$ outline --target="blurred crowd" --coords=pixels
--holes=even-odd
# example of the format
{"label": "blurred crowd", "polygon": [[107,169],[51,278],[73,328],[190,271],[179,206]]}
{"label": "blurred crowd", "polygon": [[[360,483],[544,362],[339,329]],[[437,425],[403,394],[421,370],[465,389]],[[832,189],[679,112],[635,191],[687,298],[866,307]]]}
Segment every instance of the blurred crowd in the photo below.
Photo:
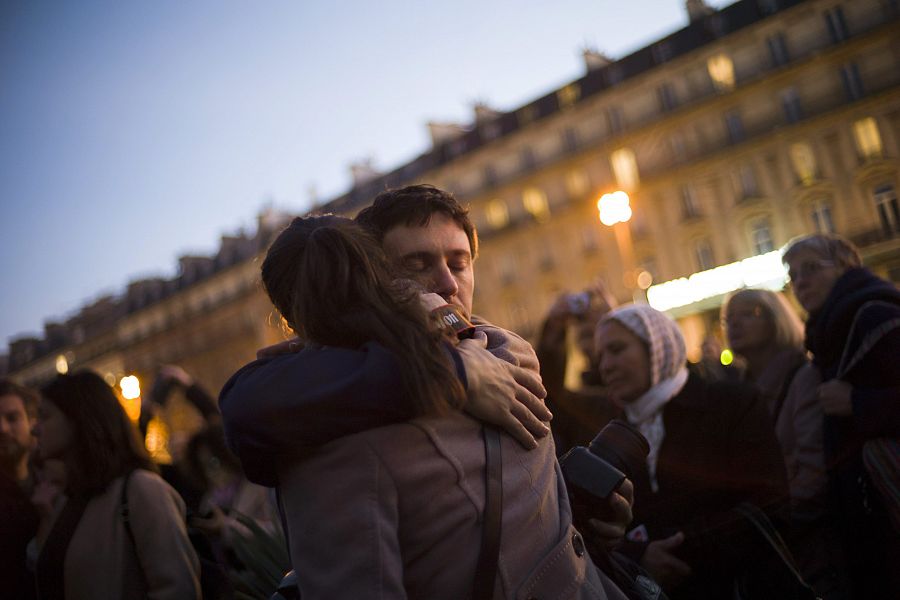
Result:
{"label": "blurred crowd", "polygon": [[[631,510],[620,534],[609,534],[574,500],[580,497],[569,481],[575,523],[598,564],[615,582],[653,580],[643,596],[637,584],[624,598],[784,598],[865,599],[898,597],[900,586],[900,290],[866,270],[855,247],[836,235],[811,235],[792,241],[782,254],[790,279],[789,294],[748,288],[727,296],[721,309],[721,331],[705,339],[701,361],[689,364],[684,337],[672,318],[644,304],[619,305],[600,280],[576,293],[562,293],[547,312],[536,348],[557,456],[577,446],[589,447],[598,433],[617,418],[646,441],[646,458],[623,466],[630,487],[621,493]],[[184,368],[161,365],[136,424],[128,418],[113,389],[99,376],[89,371],[60,375],[38,391],[0,380],[0,581],[8,598],[202,598],[265,597],[290,565],[274,491],[248,481],[240,459],[229,449],[217,401]],[[153,463],[142,441],[149,423],[177,391],[202,415],[202,426],[166,465]],[[718,358],[723,346],[735,353],[735,362],[724,366]],[[249,581],[264,572],[264,583]]]}
{"label": "blurred crowd", "polygon": [[[600,281],[589,286],[580,294],[563,293],[547,314],[537,349],[559,451],[587,443],[609,418],[623,413],[649,439],[648,473],[635,473],[634,519],[620,549],[644,566],[673,598],[728,597],[709,593],[719,579],[724,586],[743,565],[758,563],[769,573],[806,581],[820,598],[888,598],[900,593],[900,489],[900,291],[864,268],[856,247],[837,235],[813,235],[793,240],[782,253],[789,276],[789,294],[760,289],[744,289],[727,296],[721,309],[721,338],[711,334],[703,341],[700,361],[688,364],[684,384],[676,380],[685,355],[668,356],[685,345],[672,321],[646,305],[617,306]],[[769,536],[757,535],[758,524],[745,513],[744,501],[762,510],[774,529]],[[565,385],[568,360],[584,366],[581,382]],[[736,359],[725,366],[720,359],[722,347],[730,349]],[[800,578],[784,572],[795,568]]]}
{"label": "blurred crowd", "polygon": [[[4,598],[231,598],[242,588],[241,573],[246,571],[244,546],[251,544],[256,530],[277,538],[279,525],[270,491],[245,479],[238,459],[227,449],[216,400],[183,369],[174,365],[164,365],[157,372],[154,387],[144,402],[138,423],[130,421],[115,391],[98,375],[88,370],[59,376],[37,392],[5,379],[0,384],[0,486],[0,579],[4,586]],[[172,444],[172,463],[158,464],[152,460],[143,442],[150,421],[178,390],[202,417],[202,424],[182,447]],[[285,559],[273,568],[286,569]]]}

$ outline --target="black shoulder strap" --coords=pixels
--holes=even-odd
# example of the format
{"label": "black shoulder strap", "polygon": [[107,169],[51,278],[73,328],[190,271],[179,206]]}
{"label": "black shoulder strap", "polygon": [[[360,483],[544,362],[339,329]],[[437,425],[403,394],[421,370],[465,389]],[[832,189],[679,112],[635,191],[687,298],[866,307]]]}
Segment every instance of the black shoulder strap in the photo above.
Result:
{"label": "black shoulder strap", "polygon": [[485,472],[485,504],[483,520],[482,542],[474,581],[473,600],[490,600],[493,596],[499,558],[502,512],[502,467],[500,433],[494,427],[484,426],[483,431],[484,436],[486,465]]}
{"label": "black shoulder strap", "polygon": [[124,477],[122,487],[120,493],[119,512],[124,524],[132,544],[136,550],[134,534],[131,526],[127,492],[130,479],[134,471],[132,470],[127,473]]}
{"label": "black shoulder strap", "polygon": [[119,507],[119,513],[129,537],[135,560],[125,560],[126,567],[123,576],[123,594],[128,597],[127,591],[131,589],[142,591],[143,573],[140,567],[138,549],[130,519],[130,511],[128,501],[128,485],[135,470],[131,470],[124,476],[120,494]]}
{"label": "black shoulder strap", "polygon": [[88,497],[82,494],[68,499],[56,520],[39,554],[36,567],[36,580],[38,595],[41,599],[60,600],[65,598],[64,585],[64,560],[69,545],[89,501]]}
{"label": "black shoulder strap", "polygon": [[816,594],[815,590],[806,582],[801,574],[796,562],[787,545],[777,530],[763,511],[749,502],[744,502],[735,507],[738,513],[750,522],[771,548],[778,556],[783,564],[795,579],[800,597],[812,600],[821,600]]}

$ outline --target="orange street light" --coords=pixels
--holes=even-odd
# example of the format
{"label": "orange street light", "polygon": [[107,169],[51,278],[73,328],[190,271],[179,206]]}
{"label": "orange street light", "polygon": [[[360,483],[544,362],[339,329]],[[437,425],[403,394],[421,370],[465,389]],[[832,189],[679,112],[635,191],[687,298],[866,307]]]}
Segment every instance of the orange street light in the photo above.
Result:
{"label": "orange street light", "polygon": [[136,423],[139,419],[141,410],[141,392],[139,379],[133,375],[122,377],[119,383],[119,387],[121,391],[120,403],[131,421]]}
{"label": "orange street light", "polygon": [[650,286],[646,280],[650,273],[640,272],[635,268],[634,248],[628,223],[633,214],[630,204],[630,198],[626,192],[620,190],[602,195],[597,204],[601,223],[612,228],[615,235],[617,246],[622,264],[622,277],[623,283],[636,303],[644,300],[638,289],[643,290]]}
{"label": "orange street light", "polygon": [[608,226],[612,226],[618,223],[625,223],[631,218],[632,214],[629,197],[627,193],[621,190],[605,194],[598,200],[597,205],[601,223]]}

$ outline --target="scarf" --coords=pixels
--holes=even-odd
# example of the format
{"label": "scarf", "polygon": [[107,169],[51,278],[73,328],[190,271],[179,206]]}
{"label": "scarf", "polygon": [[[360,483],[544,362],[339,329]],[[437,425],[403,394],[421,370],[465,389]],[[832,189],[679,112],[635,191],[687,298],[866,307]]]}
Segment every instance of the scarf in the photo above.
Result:
{"label": "scarf", "polygon": [[647,346],[650,365],[651,387],[638,398],[624,407],[626,419],[640,431],[648,441],[649,449],[647,464],[651,491],[657,492],[659,487],[656,475],[659,452],[665,437],[663,410],[666,404],[681,391],[687,381],[686,354],[684,339],[676,323],[663,313],[643,304],[635,304],[621,307],[607,314],[601,321],[615,320],[643,341]]}
{"label": "scarf", "polygon": [[822,373],[825,380],[837,377],[840,364],[856,314],[862,305],[874,301],[883,301],[900,306],[900,292],[891,283],[877,277],[865,268],[851,268],[837,280],[821,308],[809,317],[806,327],[806,346],[812,354],[814,363]]}

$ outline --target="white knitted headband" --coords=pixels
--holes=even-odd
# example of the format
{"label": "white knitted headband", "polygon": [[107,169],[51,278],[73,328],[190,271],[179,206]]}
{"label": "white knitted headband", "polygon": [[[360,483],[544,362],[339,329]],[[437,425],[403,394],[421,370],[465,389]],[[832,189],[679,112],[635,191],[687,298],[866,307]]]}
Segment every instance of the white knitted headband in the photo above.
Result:
{"label": "white knitted headband", "polygon": [[655,385],[674,376],[684,366],[686,359],[686,352],[684,338],[677,324],[665,314],[645,304],[630,304],[618,308],[605,315],[600,324],[614,319],[643,341],[648,346],[651,369],[651,385]]}

